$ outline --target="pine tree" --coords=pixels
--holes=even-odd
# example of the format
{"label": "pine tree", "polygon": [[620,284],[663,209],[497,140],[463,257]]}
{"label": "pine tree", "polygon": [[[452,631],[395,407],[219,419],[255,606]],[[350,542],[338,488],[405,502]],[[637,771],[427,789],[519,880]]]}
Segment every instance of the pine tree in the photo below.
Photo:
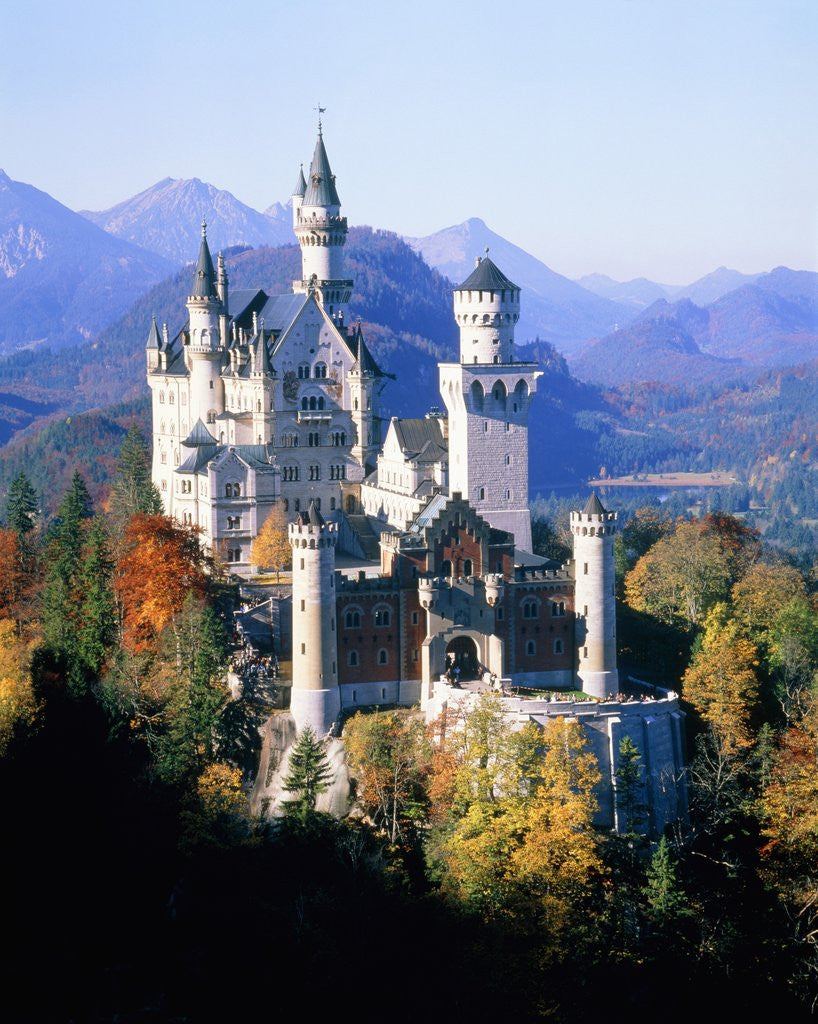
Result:
{"label": "pine tree", "polygon": [[162,514],[161,498],[157,489],[151,481],[151,471],[148,453],[141,433],[136,425],[130,428],[120,451],[117,468],[117,474],[111,489],[111,511],[118,520],[123,521],[136,513],[155,514]]}
{"label": "pine tree", "polygon": [[643,786],[640,768],[641,755],[638,748],[629,736],[624,736],[619,743],[619,763],[615,773],[616,806],[619,832],[630,839],[642,834],[647,809],[643,799]]}
{"label": "pine tree", "polygon": [[294,795],[294,799],[286,803],[285,809],[288,814],[304,819],[314,812],[318,796],[329,788],[334,776],[326,755],[324,743],[318,740],[311,727],[307,726],[298,738],[290,756],[289,773],[282,783],[283,792]]}
{"label": "pine tree", "polygon": [[82,556],[85,534],[84,521],[92,515],[91,499],[81,475],[75,471],[71,485],[61,501],[56,522],[52,530],[46,555],[46,578],[43,594],[42,626],[45,642],[57,656],[64,660],[69,687],[78,693],[84,688],[84,676],[79,650],[79,638],[82,602]]}
{"label": "pine tree", "polygon": [[9,527],[14,530],[21,539],[34,528],[39,512],[37,495],[30,481],[24,472],[20,471],[14,478],[10,485],[5,509],[6,519]]}
{"label": "pine tree", "polygon": [[646,884],[642,891],[649,909],[648,914],[659,927],[666,927],[679,918],[688,914],[687,900],[677,877],[676,862],[671,853],[667,839],[663,836],[660,841],[648,867],[646,877]]}
{"label": "pine tree", "polygon": [[97,675],[102,667],[106,653],[114,642],[116,634],[116,613],[112,585],[113,562],[109,551],[107,534],[103,522],[96,516],[91,526],[87,540],[87,548],[80,571],[82,602],[78,641],[78,651],[81,661],[93,675]]}

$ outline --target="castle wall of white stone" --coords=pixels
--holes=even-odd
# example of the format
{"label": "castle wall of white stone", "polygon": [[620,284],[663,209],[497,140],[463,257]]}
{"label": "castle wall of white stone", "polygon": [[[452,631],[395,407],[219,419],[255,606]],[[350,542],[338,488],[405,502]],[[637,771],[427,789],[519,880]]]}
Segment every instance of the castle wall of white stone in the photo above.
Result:
{"label": "castle wall of white stone", "polygon": [[616,620],[614,543],[617,515],[611,512],[600,513],[572,512],[570,522],[573,538],[575,575],[576,651],[576,675],[581,689],[597,697],[603,697],[619,691],[616,651]]}
{"label": "castle wall of white stone", "polygon": [[528,487],[528,423],[531,402],[539,373],[534,364],[487,365],[439,364],[441,394],[448,410],[449,450],[449,493],[459,492],[493,527],[512,531],[519,549],[531,550],[531,532]]}
{"label": "castle wall of white stone", "polygon": [[514,328],[520,313],[520,289],[485,290],[455,289],[454,294],[454,315],[460,330],[460,352],[461,362],[471,364],[510,362],[513,357]]}
{"label": "castle wall of white stone", "polygon": [[309,724],[319,737],[327,734],[337,720],[340,710],[340,694],[338,684],[336,643],[335,570],[335,549],[338,537],[337,525],[330,523],[316,525],[308,523],[292,523],[289,527],[289,540],[293,551],[292,588],[292,671],[291,712],[300,731]]}

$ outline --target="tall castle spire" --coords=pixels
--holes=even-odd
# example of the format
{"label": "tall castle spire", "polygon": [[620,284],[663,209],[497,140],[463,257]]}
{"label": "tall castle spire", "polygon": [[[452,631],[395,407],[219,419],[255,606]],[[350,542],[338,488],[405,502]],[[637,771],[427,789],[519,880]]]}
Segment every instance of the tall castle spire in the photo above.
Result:
{"label": "tall castle spire", "polygon": [[320,119],[315,148],[307,178],[300,172],[293,195],[293,228],[302,250],[302,279],[293,282],[294,293],[313,292],[330,313],[336,313],[350,298],[353,282],[344,275],[343,248],[346,242],[348,227],[346,218],[340,214],[340,200],[324,142],[322,125]]}

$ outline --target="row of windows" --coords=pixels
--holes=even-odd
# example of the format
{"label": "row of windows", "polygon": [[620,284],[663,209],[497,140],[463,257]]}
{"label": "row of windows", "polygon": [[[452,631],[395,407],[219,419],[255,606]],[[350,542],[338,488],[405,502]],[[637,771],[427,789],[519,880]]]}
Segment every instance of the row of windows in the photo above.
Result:
{"label": "row of windows", "polygon": [[[347,665],[351,667],[357,667],[360,665],[359,652],[352,650],[347,653]],[[385,665],[389,664],[389,652],[385,647],[378,650],[377,659],[377,664],[381,665]],[[418,660],[415,656],[412,660]]]}
{"label": "row of windows", "polygon": [[[175,397],[173,392],[168,392],[168,405],[174,405],[175,401]],[[185,392],[182,392],[180,396],[180,403],[183,407],[187,404],[186,400],[187,396]],[[159,393],[159,404],[165,404],[165,393],[161,390]]]}
{"label": "row of windows", "polygon": [[[346,629],[360,628],[362,623],[362,610],[355,608],[351,608],[346,610],[344,618],[344,624]],[[372,612],[373,622],[375,626],[381,626],[385,627],[391,625],[391,609],[384,607],[376,607]],[[415,617],[417,613],[413,613],[413,622],[416,622]]]}
{"label": "row of windows", "polygon": [[306,396],[301,399],[301,407],[302,411],[306,411],[325,410],[325,400],[323,396]]}
{"label": "row of windows", "polygon": [[[293,499],[293,512],[297,513],[301,511],[302,504],[299,498]],[[282,499],[284,513],[290,512],[290,500],[286,498]],[[310,499],[315,505],[317,510],[321,510],[321,499],[317,497]],[[336,497],[330,497],[330,511],[336,511]],[[309,501],[305,501],[305,506],[309,506]]]}
{"label": "row of windows", "polygon": [[[532,619],[538,617],[539,611],[539,602],[532,598],[524,601],[522,605],[522,617]],[[566,612],[564,601],[551,601],[550,604],[552,617],[560,617],[565,616]]]}
{"label": "row of windows", "polygon": [[[559,655],[564,653],[564,641],[559,638],[553,640],[552,650],[555,655]],[[536,641],[532,640],[526,641],[525,650],[526,656],[531,656],[536,654]]]}
{"label": "row of windows", "polygon": [[[346,446],[347,442],[347,435],[345,431],[333,431],[326,435],[326,443],[332,446],[339,447]],[[281,435],[281,447],[299,447],[300,443],[300,438],[298,433],[289,430]],[[307,435],[308,447],[320,447],[324,443],[320,431],[310,431]]]}
{"label": "row of windows", "polygon": [[[478,500],[485,500],[486,496],[486,488],[481,486],[478,490]],[[511,489],[505,488],[503,494],[504,500],[511,500],[513,493]]]}
{"label": "row of windows", "polygon": [[317,379],[327,379],[327,365],[322,362],[317,362],[311,372],[311,366],[306,363],[298,365],[297,374],[298,379],[310,379],[311,376]]}
{"label": "row of windows", "polygon": [[225,486],[225,497],[237,497],[241,496],[241,485],[238,483],[227,483]]}

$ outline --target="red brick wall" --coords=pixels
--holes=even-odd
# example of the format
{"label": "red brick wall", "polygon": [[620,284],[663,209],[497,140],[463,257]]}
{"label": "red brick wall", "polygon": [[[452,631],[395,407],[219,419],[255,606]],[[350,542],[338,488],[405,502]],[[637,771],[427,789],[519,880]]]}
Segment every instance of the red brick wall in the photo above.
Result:
{"label": "red brick wall", "polygon": [[[571,668],[573,664],[574,615],[572,587],[566,583],[559,585],[544,583],[537,585],[513,588],[511,598],[515,603],[516,634],[514,641],[516,672],[546,671]],[[522,613],[526,600],[535,599],[537,614],[535,618],[525,618]],[[552,604],[563,602],[565,610],[565,615],[552,615]],[[557,638],[562,640],[562,653],[554,654],[554,642]],[[528,641],[535,641],[535,654],[526,654]]]}

